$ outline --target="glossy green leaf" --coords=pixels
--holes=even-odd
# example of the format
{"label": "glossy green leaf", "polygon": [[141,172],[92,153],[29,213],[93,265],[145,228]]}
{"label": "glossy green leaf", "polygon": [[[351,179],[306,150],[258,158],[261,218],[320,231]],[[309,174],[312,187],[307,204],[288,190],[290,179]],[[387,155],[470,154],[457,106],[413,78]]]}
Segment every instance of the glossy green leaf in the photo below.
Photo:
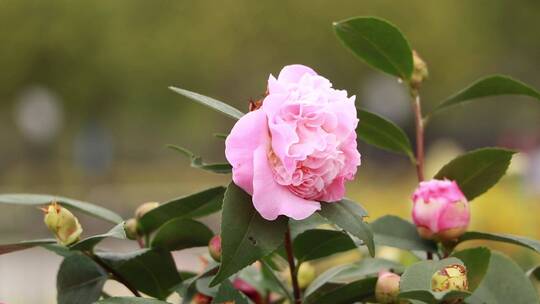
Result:
{"label": "glossy green leaf", "polygon": [[488,233],[484,232],[467,231],[459,238],[458,242],[462,242],[470,240],[485,240],[503,242],[525,247],[540,253],[540,242],[536,240],[519,236],[507,234]]}
{"label": "glossy green leaf", "polygon": [[361,240],[367,247],[371,255],[374,256],[375,250],[372,232],[368,224],[364,221],[364,217],[368,215],[365,210],[358,204],[349,200],[345,199],[338,202],[328,203],[321,203],[321,209],[319,213],[328,220],[351,234]]}
{"label": "glossy green leaf", "polygon": [[433,304],[446,303],[463,303],[458,301],[471,295],[469,292],[459,291],[455,291],[435,292],[424,290],[409,290],[411,291],[402,292],[398,295],[402,299],[414,300],[421,301],[421,303]]}
{"label": "glossy green leaf", "polygon": [[57,277],[57,300],[59,304],[89,304],[93,303],[100,298],[103,287],[109,275],[91,259],[81,254],[75,254],[64,259],[59,269]]}
{"label": "glossy green leaf", "polygon": [[386,215],[374,221],[371,225],[374,235],[376,244],[394,247],[407,250],[413,250],[435,252],[437,251],[437,247],[434,242],[421,238],[418,233],[415,225],[405,220],[393,215]]}
{"label": "glossy green leaf", "polygon": [[396,26],[385,20],[373,17],[356,17],[334,23],[334,28],[337,35],[346,47],[369,65],[384,72],[398,77],[404,79],[410,79],[413,71],[413,57],[411,49],[408,42],[405,37]]}
{"label": "glossy green leaf", "polygon": [[289,224],[291,235],[293,239],[297,237],[300,234],[308,230],[318,228],[322,225],[329,224],[328,220],[320,215],[319,213],[314,213],[306,219],[300,220],[289,219]]}
{"label": "glossy green leaf", "polygon": [[358,109],[358,117],[360,121],[356,130],[359,139],[369,144],[388,151],[404,154],[414,161],[415,157],[409,139],[403,130],[392,122],[374,113]]}
{"label": "glossy green leaf", "polygon": [[187,218],[197,218],[211,214],[220,210],[222,203],[225,187],[219,186],[186,196],[180,197],[164,203],[158,207],[146,213],[139,221],[139,226],[142,232],[148,233],[153,231],[165,223],[172,219],[180,217]]}
{"label": "glossy green leaf", "polygon": [[509,258],[497,252],[492,252],[487,273],[479,286],[467,300],[467,304],[482,304],[486,303],[493,304],[506,304],[510,303],[515,304],[526,304],[539,303],[538,295],[530,280],[526,276],[519,266]]}
{"label": "glossy green leaf", "polygon": [[172,292],[174,287],[179,284],[181,280],[174,261],[170,252],[158,250],[142,249],[134,252],[126,253],[98,253],[96,255],[116,271],[136,289],[150,296],[160,299],[165,299]]}
{"label": "glossy green leaf", "polygon": [[206,96],[193,92],[183,89],[171,86],[169,89],[194,101],[204,105],[210,108],[226,115],[235,119],[239,119],[245,114],[237,109],[223,102],[210,97]]}
{"label": "glossy green leaf", "polygon": [[254,209],[251,198],[248,194],[233,183],[230,183],[224,196],[221,228],[222,248],[222,252],[221,265],[218,273],[210,285],[216,285],[240,270],[274,251],[283,243],[285,232],[287,228],[287,218],[281,217],[273,221],[268,221],[261,217],[258,212]]}
{"label": "glossy green leaf", "polygon": [[219,286],[216,296],[213,298],[212,303],[223,303],[228,302],[238,304],[246,304],[250,303],[244,294],[235,289],[232,283],[228,280],[224,280]]}
{"label": "glossy green leaf", "polygon": [[0,204],[12,204],[34,206],[40,206],[47,205],[54,201],[71,210],[76,210],[101,219],[117,224],[123,221],[122,217],[111,211],[100,206],[85,202],[59,196],[39,194],[2,194],[0,197]]}
{"label": "glossy green leaf", "polygon": [[530,86],[520,81],[504,75],[492,75],[478,80],[466,88],[454,95],[448,98],[437,107],[434,112],[435,113],[446,108],[481,98],[486,97],[504,95],[520,95],[529,96],[540,101],[540,92],[539,92]]}
{"label": "glossy green leaf", "polygon": [[151,243],[151,248],[158,248],[169,251],[179,250],[196,247],[202,247],[207,246],[213,235],[212,231],[206,226],[200,222],[184,218],[176,218],[167,222],[158,229]]}
{"label": "glossy green leaf", "polygon": [[[463,265],[463,262],[456,258],[451,257],[439,261],[431,260],[423,261],[413,264],[407,268],[405,270],[401,277],[400,284],[400,297],[409,299],[420,300],[427,298],[441,299],[445,297],[446,293],[439,293],[431,291],[431,281],[433,274],[434,274],[445,266],[455,264],[459,264]],[[426,302],[429,303],[438,303],[436,302]],[[427,293],[431,294],[431,296],[426,294]]]}
{"label": "glossy green leaf", "polygon": [[100,242],[106,238],[126,239],[126,236],[124,228],[124,223],[120,223],[107,232],[106,233],[93,236],[84,239],[70,246],[70,249],[83,251],[87,250],[91,250]]}
{"label": "glossy green leaf", "polygon": [[36,240],[33,240],[23,241],[15,243],[4,244],[0,244],[0,255],[32,248],[38,246],[40,246],[50,244],[55,244],[58,242],[54,239],[40,239]]}
{"label": "glossy green leaf", "polygon": [[372,258],[367,258],[356,263],[336,266],[329,269],[317,277],[308,287],[305,292],[305,295],[308,296],[320,288],[326,285],[334,286],[336,285],[350,283],[367,277],[368,276],[377,276],[378,272],[382,270],[392,270],[396,272],[404,271],[402,265],[388,260]]}
{"label": "glossy green leaf", "polygon": [[377,277],[370,277],[343,284],[327,284],[308,295],[302,303],[307,304],[331,303],[334,304],[347,304],[364,301],[365,300],[374,297],[374,291],[377,280]]}
{"label": "glossy green leaf", "polygon": [[188,149],[179,146],[173,145],[167,145],[167,147],[181,153],[181,154],[185,156],[191,160],[191,167],[192,167],[212,172],[216,173],[225,174],[231,173],[232,169],[231,165],[227,163],[215,163],[211,164],[205,163],[201,157],[196,155]]}
{"label": "glossy green leaf", "polygon": [[355,244],[348,234],[342,231],[338,231],[321,229],[311,229],[313,230],[308,230],[302,233],[295,238],[293,244],[294,254],[297,259],[301,262],[307,261],[324,257],[341,252],[350,250],[356,248]]}
{"label": "glossy green leaf", "polygon": [[499,148],[483,148],[475,150],[459,156],[444,166],[435,176],[436,179],[447,179],[456,181],[465,196],[468,200],[472,200],[489,189],[496,184],[505,173],[510,164],[512,156],[517,152]]}
{"label": "glossy green leaf", "polygon": [[154,299],[147,298],[129,297],[112,297],[105,299],[94,303],[97,304],[169,304],[169,302],[166,302]]}
{"label": "glossy green leaf", "polygon": [[467,275],[469,286],[469,290],[474,291],[479,285],[487,272],[491,255],[491,251],[487,248],[483,247],[477,247],[459,251],[452,254],[452,256],[457,258],[463,262],[466,267],[467,271]]}

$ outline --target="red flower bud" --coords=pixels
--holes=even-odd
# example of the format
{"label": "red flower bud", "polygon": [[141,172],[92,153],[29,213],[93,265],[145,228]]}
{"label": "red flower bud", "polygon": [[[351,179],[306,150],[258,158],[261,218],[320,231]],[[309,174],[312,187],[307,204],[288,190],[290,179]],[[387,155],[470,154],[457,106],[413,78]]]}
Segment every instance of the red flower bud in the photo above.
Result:
{"label": "red flower bud", "polygon": [[222,249],[221,246],[221,240],[220,235],[214,235],[209,242],[208,248],[210,256],[217,262],[220,262],[221,260]]}

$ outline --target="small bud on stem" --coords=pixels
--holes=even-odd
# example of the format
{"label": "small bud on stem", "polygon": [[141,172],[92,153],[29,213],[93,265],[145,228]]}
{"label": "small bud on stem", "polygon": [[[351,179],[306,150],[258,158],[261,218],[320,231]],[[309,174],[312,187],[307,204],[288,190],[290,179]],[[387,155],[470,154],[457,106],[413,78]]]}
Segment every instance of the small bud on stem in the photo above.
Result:
{"label": "small bud on stem", "polygon": [[68,210],[60,205],[56,202],[52,202],[44,211],[45,213],[44,222],[49,229],[53,232],[59,244],[66,246],[68,246],[78,241],[83,230],[77,218]]}

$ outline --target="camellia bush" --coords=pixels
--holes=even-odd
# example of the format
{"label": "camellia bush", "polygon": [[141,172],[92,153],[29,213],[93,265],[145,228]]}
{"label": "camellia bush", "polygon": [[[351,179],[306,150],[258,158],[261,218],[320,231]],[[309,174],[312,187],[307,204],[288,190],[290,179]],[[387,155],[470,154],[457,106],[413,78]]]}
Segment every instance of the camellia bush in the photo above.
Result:
{"label": "camellia bush", "polygon": [[[261,100],[246,102],[246,113],[215,99],[174,87],[173,91],[237,120],[229,134],[216,135],[217,140],[224,138],[227,163],[208,163],[185,148],[170,146],[191,159],[191,166],[220,174],[232,174],[232,182],[162,203],[153,202],[142,204],[127,221],[111,211],[89,203],[57,196],[25,194],[0,194],[0,203],[43,207],[45,223],[55,238],[0,245],[0,253],[4,254],[39,246],[63,257],[57,276],[57,303],[165,303],[172,293],[178,293],[183,303],[333,304],[340,303],[521,303],[525,304],[540,303],[532,280],[540,279],[540,267],[525,272],[508,256],[485,247],[456,250],[458,244],[472,240],[488,240],[508,243],[540,252],[540,242],[525,237],[468,230],[473,200],[492,188],[505,173],[516,151],[494,147],[479,148],[451,160],[433,177],[424,176],[424,130],[448,108],[496,95],[526,95],[540,102],[540,93],[528,85],[504,75],[487,76],[445,99],[429,114],[422,112],[421,89],[428,76],[427,65],[398,29],[389,22],[374,17],[358,17],[334,23],[334,29],[342,44],[369,66],[395,77],[408,89],[416,124],[415,149],[404,132],[389,120],[358,107],[348,91],[333,88],[331,82],[311,68],[301,65],[286,65],[276,77],[270,75],[265,96]],[[368,221],[368,213],[359,203],[344,197],[347,183],[354,180],[361,161],[356,140],[408,157],[419,181],[417,189],[411,189],[412,203],[403,202],[404,208],[412,208],[412,218],[404,219],[391,215]],[[202,256],[205,266],[199,273],[185,271],[186,265],[176,265],[170,252],[207,245],[209,253]],[[336,266],[317,276],[311,261],[327,258],[334,254],[353,250],[364,252],[364,258],[355,263]],[[103,234],[83,237],[83,227],[72,212],[83,212],[117,225]],[[379,246],[389,246],[412,252],[418,261],[406,265],[374,256]],[[105,238],[128,239],[138,243],[141,249],[126,253],[104,251],[97,246]],[[108,294],[102,289],[107,280],[116,280],[132,292],[133,297],[120,297]],[[196,219],[221,211],[221,231],[217,235]],[[369,162],[369,155],[364,155],[363,162]]]}

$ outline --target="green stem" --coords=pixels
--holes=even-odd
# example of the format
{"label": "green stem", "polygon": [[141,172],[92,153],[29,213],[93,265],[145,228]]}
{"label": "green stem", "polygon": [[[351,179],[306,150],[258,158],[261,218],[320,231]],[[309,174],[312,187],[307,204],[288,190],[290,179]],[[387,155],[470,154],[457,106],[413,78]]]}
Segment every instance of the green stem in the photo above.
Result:
{"label": "green stem", "polygon": [[297,276],[297,270],[295,266],[294,257],[293,253],[291,237],[289,225],[287,225],[287,229],[285,235],[285,249],[286,249],[290,272],[293,289],[294,299],[294,304],[301,304],[301,291],[299,287]]}

